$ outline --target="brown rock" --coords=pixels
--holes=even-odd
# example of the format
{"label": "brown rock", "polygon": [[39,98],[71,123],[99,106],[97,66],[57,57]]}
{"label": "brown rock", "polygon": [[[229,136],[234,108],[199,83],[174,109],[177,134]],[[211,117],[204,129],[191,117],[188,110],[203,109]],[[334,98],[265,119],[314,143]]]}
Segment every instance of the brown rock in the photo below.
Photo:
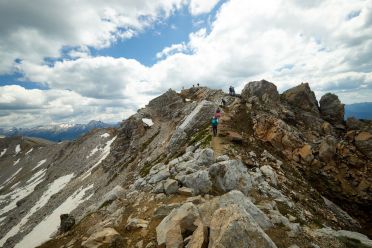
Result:
{"label": "brown rock", "polygon": [[197,225],[197,229],[195,230],[187,247],[190,248],[207,248],[208,246],[208,228],[199,220],[197,220],[195,224]]}
{"label": "brown rock", "polygon": [[372,159],[372,133],[368,132],[360,132],[355,138],[355,144],[358,149],[370,159]]}
{"label": "brown rock", "polygon": [[182,247],[183,243],[183,234],[187,232],[194,232],[197,227],[194,223],[198,219],[200,218],[198,210],[196,206],[189,202],[184,204],[180,208],[172,210],[172,212],[162,220],[162,222],[158,225],[156,229],[158,246],[162,247],[164,246],[174,248]]}
{"label": "brown rock", "polygon": [[318,103],[315,96],[314,92],[312,91],[311,90],[308,83],[301,83],[301,84],[288,90],[281,94],[281,98],[283,99],[293,106],[295,106],[305,111],[310,112],[311,112],[318,115],[319,113]]}
{"label": "brown rock", "polygon": [[237,205],[230,205],[230,206],[216,210],[213,215],[210,226],[210,231],[209,246],[207,247],[213,248],[217,247],[221,248],[236,247],[277,247],[272,241],[256,223],[252,217],[243,209]]}
{"label": "brown rock", "polygon": [[319,156],[320,160],[327,162],[331,160],[333,160],[332,159],[336,152],[337,144],[335,139],[331,136],[327,136],[326,139],[323,140],[320,145],[319,152]]}
{"label": "brown rock", "polygon": [[309,144],[305,144],[299,151],[300,152],[298,152],[302,160],[307,163],[311,163],[311,162],[314,158],[312,151],[312,149],[310,145]]}
{"label": "brown rock", "polygon": [[277,88],[274,84],[269,82],[265,80],[260,80],[262,81],[257,81],[251,82],[246,85],[242,91],[241,95],[243,99],[249,102],[250,102],[252,98],[255,98],[265,103],[275,103],[279,102],[280,98],[279,94],[278,93]]}
{"label": "brown rock", "polygon": [[334,125],[338,124],[342,124],[344,121],[344,104],[341,103],[337,95],[331,94],[332,93],[328,93],[324,95],[323,95],[320,101],[320,110],[322,118],[327,121]]}
{"label": "brown rock", "polygon": [[81,246],[83,247],[90,248],[97,248],[106,245],[106,246],[115,243],[115,244],[120,243],[120,235],[115,229],[111,228],[104,228],[103,230],[95,233],[90,236],[86,241],[82,242]]}

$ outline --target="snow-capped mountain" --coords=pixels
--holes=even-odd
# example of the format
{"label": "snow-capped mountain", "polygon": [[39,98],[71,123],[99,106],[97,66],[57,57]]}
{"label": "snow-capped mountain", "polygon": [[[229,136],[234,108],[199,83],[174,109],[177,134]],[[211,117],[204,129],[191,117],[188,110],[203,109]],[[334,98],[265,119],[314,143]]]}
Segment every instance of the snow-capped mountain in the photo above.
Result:
{"label": "snow-capped mountain", "polygon": [[97,128],[101,128],[116,127],[118,124],[109,124],[99,121],[93,120],[86,124],[67,124],[67,123],[52,125],[39,126],[31,128],[18,128],[14,127],[10,129],[4,129],[0,128],[0,134],[8,137],[19,136],[24,136],[41,138],[49,140],[58,142],[59,141],[68,140],[72,140],[82,136],[93,129]]}

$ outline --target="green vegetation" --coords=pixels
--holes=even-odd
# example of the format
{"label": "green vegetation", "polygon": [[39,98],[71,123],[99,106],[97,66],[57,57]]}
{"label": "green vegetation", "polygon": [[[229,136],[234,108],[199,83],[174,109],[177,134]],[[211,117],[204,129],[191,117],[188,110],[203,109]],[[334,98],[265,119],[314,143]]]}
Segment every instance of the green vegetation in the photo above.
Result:
{"label": "green vegetation", "polygon": [[152,167],[159,163],[165,159],[165,155],[163,154],[160,156],[155,160],[151,162],[146,162],[142,168],[141,169],[139,173],[141,177],[144,177],[148,175]]}
{"label": "green vegetation", "polygon": [[205,148],[205,147],[209,146],[211,141],[212,141],[212,137],[211,132],[209,128],[209,123],[206,123],[208,124],[203,127],[192,136],[190,140],[190,144],[195,144],[199,142],[201,142],[201,147]]}

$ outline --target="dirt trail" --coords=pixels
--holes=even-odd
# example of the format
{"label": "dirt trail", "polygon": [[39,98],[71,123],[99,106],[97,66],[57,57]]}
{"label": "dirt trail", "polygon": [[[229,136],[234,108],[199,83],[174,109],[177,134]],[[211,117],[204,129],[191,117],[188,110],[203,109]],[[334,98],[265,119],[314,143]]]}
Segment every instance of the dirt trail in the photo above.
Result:
{"label": "dirt trail", "polygon": [[218,129],[218,134],[216,137],[212,137],[211,146],[215,153],[216,157],[227,153],[226,152],[228,142],[225,137],[228,132],[229,128],[228,129],[227,121],[231,119],[230,118],[228,111],[225,110],[227,109],[222,109],[222,114],[219,122]]}

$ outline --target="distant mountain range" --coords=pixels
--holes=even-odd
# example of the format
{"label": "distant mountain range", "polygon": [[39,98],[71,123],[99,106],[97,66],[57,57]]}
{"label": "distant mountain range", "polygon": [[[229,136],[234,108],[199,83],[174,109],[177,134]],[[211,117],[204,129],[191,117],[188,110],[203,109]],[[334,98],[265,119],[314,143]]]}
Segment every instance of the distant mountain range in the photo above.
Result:
{"label": "distant mountain range", "polygon": [[93,129],[98,128],[103,128],[116,127],[120,124],[108,124],[100,121],[96,121],[92,120],[87,124],[61,124],[55,125],[39,126],[31,128],[17,128],[15,127],[10,129],[6,129],[0,128],[0,136],[4,136],[8,137],[19,136],[35,137],[57,142],[65,140],[73,140],[87,133]]}
{"label": "distant mountain range", "polygon": [[365,119],[372,120],[372,102],[366,102],[362,103],[358,103],[347,105],[345,105],[345,119],[349,118],[350,117],[354,117],[358,119]]}

